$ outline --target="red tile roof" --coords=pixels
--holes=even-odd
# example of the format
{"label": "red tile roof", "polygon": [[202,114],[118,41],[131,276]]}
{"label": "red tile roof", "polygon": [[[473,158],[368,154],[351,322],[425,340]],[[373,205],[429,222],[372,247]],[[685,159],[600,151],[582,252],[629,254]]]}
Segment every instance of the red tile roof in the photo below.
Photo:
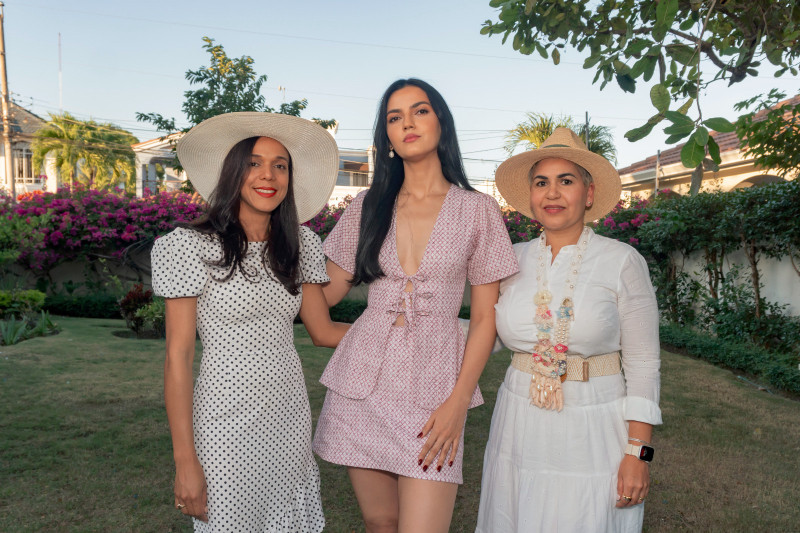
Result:
{"label": "red tile roof", "polygon": [[[735,132],[727,133],[722,133],[712,132],[711,135],[720,147],[720,153],[726,152],[739,149],[740,145],[739,140]],[[621,175],[630,174],[656,168],[656,157],[655,155],[618,170]],[[663,151],[662,150],[660,164],[663,166],[680,162],[680,153],[685,143],[684,143]],[[800,104],[800,94],[778,103],[773,108],[781,107],[785,105],[795,105]],[[754,120],[762,120],[769,110],[762,110],[755,115]]]}

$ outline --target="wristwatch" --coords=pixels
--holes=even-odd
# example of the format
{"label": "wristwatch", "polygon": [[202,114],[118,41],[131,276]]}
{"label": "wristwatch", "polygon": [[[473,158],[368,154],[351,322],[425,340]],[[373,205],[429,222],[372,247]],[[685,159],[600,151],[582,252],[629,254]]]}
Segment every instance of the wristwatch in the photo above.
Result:
{"label": "wristwatch", "polygon": [[654,456],[654,450],[652,447],[644,445],[635,445],[628,443],[625,448],[625,454],[634,456],[643,461],[647,462],[647,463],[651,462]]}

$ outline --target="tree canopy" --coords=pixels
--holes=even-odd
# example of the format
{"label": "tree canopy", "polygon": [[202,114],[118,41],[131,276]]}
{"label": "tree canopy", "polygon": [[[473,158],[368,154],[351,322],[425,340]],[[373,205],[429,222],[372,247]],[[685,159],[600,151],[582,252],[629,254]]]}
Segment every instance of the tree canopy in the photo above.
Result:
{"label": "tree canopy", "polygon": [[56,169],[62,182],[68,182],[70,189],[78,182],[90,188],[101,190],[113,188],[122,183],[130,190],[135,187],[135,155],[130,145],[139,141],[132,134],[112,124],[80,120],[68,113],[50,115],[50,119],[45,126],[36,132],[31,147],[33,168],[40,168],[49,154],[54,158]]}
{"label": "tree canopy", "polygon": [[[486,20],[480,32],[487,35],[502,35],[504,44],[511,36],[513,48],[526,56],[535,52],[545,58],[551,57],[555,65],[560,62],[562,50],[569,46],[587,55],[583,67],[595,70],[594,82],[601,81],[601,89],[614,80],[626,92],[635,92],[638,83],[655,79],[650,90],[650,97],[656,112],[646,123],[627,132],[626,137],[632,142],[646,137],[656,125],[666,120],[667,144],[687,139],[680,157],[686,167],[700,169],[699,175],[701,180],[703,163],[707,156],[716,164],[720,163],[719,148],[708,131],[731,132],[735,129],[732,123],[723,117],[704,118],[700,102],[702,90],[715,81],[725,80],[731,85],[758,74],[766,67],[778,77],[788,72],[797,76],[800,65],[800,13],[795,0],[559,0],[491,0],[488,5],[500,9],[497,21]],[[694,191],[700,186],[696,175],[691,186]]]}
{"label": "tree canopy", "polygon": [[[269,106],[261,92],[262,86],[267,80],[267,75],[258,75],[254,67],[254,60],[247,55],[237,58],[229,58],[221,44],[216,44],[212,38],[203,37],[203,48],[209,53],[209,65],[195,70],[187,70],[185,76],[191,85],[200,87],[185,92],[182,109],[190,125],[182,129],[177,127],[174,118],[167,118],[157,113],[137,113],[137,120],[151,123],[168,135],[180,132],[184,133],[202,121],[217,115],[232,112],[248,111],[269,112],[298,116],[308,105],[308,101],[304,99],[281,104],[277,109]],[[336,125],[336,120],[314,118],[313,121],[326,128]],[[176,158],[175,167],[180,168]]]}
{"label": "tree canopy", "polygon": [[798,176],[800,172],[800,91],[794,99],[785,101],[786,94],[773,89],[765,96],[759,95],[736,105],[736,110],[755,109],[741,116],[736,122],[737,134],[742,142],[744,150],[753,157],[756,164],[763,168],[777,169],[779,176]]}

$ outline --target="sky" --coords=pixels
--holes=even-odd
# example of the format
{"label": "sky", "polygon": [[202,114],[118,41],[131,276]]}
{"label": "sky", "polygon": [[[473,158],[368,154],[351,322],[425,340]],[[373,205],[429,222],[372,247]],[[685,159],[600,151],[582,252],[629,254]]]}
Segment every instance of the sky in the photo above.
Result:
{"label": "sky", "polygon": [[[613,83],[602,90],[591,82],[595,71],[581,69],[586,54],[567,49],[558,66],[537,56],[523,56],[501,42],[501,36],[487,37],[479,34],[483,21],[497,17],[487,0],[408,0],[394,3],[359,0],[250,1],[156,0],[4,0],[5,36],[9,90],[14,101],[44,118],[63,109],[79,118],[113,123],[130,131],[142,141],[160,136],[150,125],[135,121],[136,112],[154,112],[177,119],[179,126],[187,125],[181,110],[184,91],[192,89],[183,74],[209,63],[201,38],[208,35],[224,47],[229,57],[252,56],[257,73],[269,76],[262,92],[270,106],[306,97],[309,103],[303,117],[334,118],[340,123],[336,138],[340,148],[365,149],[370,146],[377,102],[386,87],[397,78],[418,77],[432,84],[445,97],[454,115],[468,177],[473,180],[493,179],[494,168],[509,155],[503,149],[505,133],[532,112],[571,116],[582,123],[587,112],[592,123],[611,127],[618,151],[619,169],[670,147],[659,127],[647,139],[630,144],[623,133],[644,123],[654,112],[649,99],[649,85],[640,84],[635,94],[625,93]],[[735,103],[775,87],[794,95],[800,88],[797,77],[774,78],[766,71],[757,78],[729,87],[724,83],[713,84],[701,97],[704,116],[736,117]],[[59,87],[59,33],[61,37],[61,91]]]}

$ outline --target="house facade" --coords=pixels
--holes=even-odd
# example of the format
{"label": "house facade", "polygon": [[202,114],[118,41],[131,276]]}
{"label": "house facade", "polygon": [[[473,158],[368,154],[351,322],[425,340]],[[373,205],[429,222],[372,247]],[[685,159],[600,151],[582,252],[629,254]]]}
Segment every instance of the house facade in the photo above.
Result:
{"label": "house facade", "polygon": [[[622,182],[623,193],[627,195],[649,196],[657,189],[669,189],[684,195],[689,191],[693,169],[685,168],[681,162],[680,153],[685,144],[681,144],[619,170]],[[786,181],[780,177],[775,169],[765,169],[756,166],[753,159],[742,150],[736,132],[722,133],[714,132],[710,134],[720,147],[721,162],[718,169],[705,171],[702,182],[701,190],[711,191],[716,190],[728,191],[736,188],[749,187],[766,183]],[[777,107],[800,104],[800,95],[776,104]],[[766,115],[766,110],[755,115],[755,121]]]}
{"label": "house facade", "polygon": [[[32,153],[30,148],[34,133],[45,125],[45,121],[36,115],[10,101],[9,107],[11,136],[12,162],[12,176],[6,176],[5,155],[4,145],[0,142],[0,182],[5,190],[11,190],[12,179],[18,194],[40,189],[46,186],[46,175],[38,169],[34,169],[32,163]],[[0,131],[2,131],[2,121],[0,121]]]}

